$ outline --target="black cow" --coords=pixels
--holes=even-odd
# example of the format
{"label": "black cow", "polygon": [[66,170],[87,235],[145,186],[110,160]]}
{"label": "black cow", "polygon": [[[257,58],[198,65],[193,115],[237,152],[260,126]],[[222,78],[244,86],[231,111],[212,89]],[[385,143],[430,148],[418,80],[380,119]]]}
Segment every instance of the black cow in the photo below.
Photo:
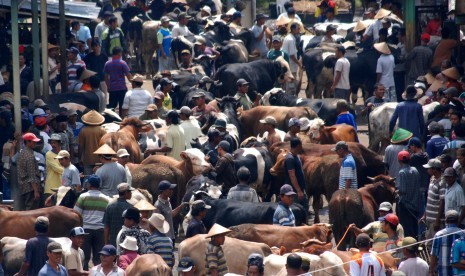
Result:
{"label": "black cow", "polygon": [[239,41],[231,40],[226,45],[222,46],[218,46],[214,49],[220,52],[220,56],[215,60],[215,68],[219,68],[224,65],[228,64],[237,63],[244,63],[248,62],[248,52],[243,42]]}
{"label": "black cow", "polygon": [[278,61],[274,61],[265,59],[261,59],[248,63],[228,64],[221,67],[216,74],[215,79],[220,81],[223,85],[222,91],[223,95],[215,95],[218,97],[229,95],[233,96],[236,92],[236,81],[241,78],[242,78],[250,82],[250,86],[249,90],[258,92],[262,94],[271,89],[278,78],[283,79],[287,69]]}
{"label": "black cow", "polygon": [[[303,54],[302,61],[307,75],[308,81],[309,79],[306,90],[307,98],[311,98],[312,93],[317,98],[321,98],[321,89],[318,84],[318,77],[322,71],[323,67],[330,68],[334,68],[336,61],[335,56],[330,56],[323,60],[323,49],[312,49],[307,51]],[[310,91],[310,84],[313,83],[315,91]]]}
{"label": "black cow", "polygon": [[48,101],[48,105],[52,113],[58,113],[64,109],[62,108],[79,110],[84,113],[87,110],[93,110],[91,109],[98,110],[99,108],[99,100],[98,96],[94,93],[68,93],[64,94],[55,94],[51,95]]}
{"label": "black cow", "polygon": [[182,101],[182,106],[188,106],[191,108],[192,108],[196,106],[194,101],[193,100],[193,96],[199,91],[201,91],[205,93],[205,100],[207,104],[212,100],[214,99],[214,95],[210,92],[206,91],[202,89],[197,89],[193,88],[195,89],[190,89],[185,95]]}
{"label": "black cow", "polygon": [[[233,97],[229,96],[226,96],[221,99],[217,99],[218,105],[220,109],[220,111],[224,113],[227,116],[229,124],[233,124],[237,129],[239,138],[243,137],[242,136],[241,125],[239,120],[237,116],[237,109],[240,105],[240,102]],[[237,144],[233,145],[235,146],[231,145],[233,149],[237,149],[238,145]]]}
{"label": "black cow", "polygon": [[[374,85],[376,81],[376,71],[377,61],[380,55],[376,50],[372,49],[370,50],[365,50],[360,53],[356,53],[355,51],[351,50],[346,52],[345,57],[349,60],[350,64],[350,72],[349,79],[352,91],[358,91],[358,88],[362,88],[364,100],[368,98],[373,90]],[[397,51],[395,55],[396,57]]]}
{"label": "black cow", "polygon": [[201,36],[205,38],[207,47],[212,47],[215,45],[213,44],[225,45],[228,41],[232,39],[232,34],[230,33],[229,26],[225,23],[221,21],[216,21],[209,31],[202,33]]}

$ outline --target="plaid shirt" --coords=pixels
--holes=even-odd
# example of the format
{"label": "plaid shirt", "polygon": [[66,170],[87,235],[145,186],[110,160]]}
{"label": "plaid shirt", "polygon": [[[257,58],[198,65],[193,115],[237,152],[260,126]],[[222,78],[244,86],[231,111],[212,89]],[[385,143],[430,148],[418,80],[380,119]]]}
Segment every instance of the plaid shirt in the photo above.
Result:
{"label": "plaid shirt", "polygon": [[[457,231],[463,231],[454,224],[448,224],[445,229],[441,230],[435,234],[433,242],[432,247],[431,255],[437,257],[438,261],[438,266],[437,268],[438,276],[445,276],[452,275],[452,267],[450,266],[451,258],[451,251],[453,242],[457,239],[461,238],[463,235],[462,233]],[[454,232],[456,234],[449,235]]]}
{"label": "plaid shirt", "polygon": [[399,202],[401,202],[407,207],[412,210],[419,210],[420,202],[420,193],[418,192],[420,189],[420,177],[418,172],[416,168],[406,165],[408,166],[402,166],[399,173],[397,180],[397,188],[399,191],[400,196],[399,197]]}
{"label": "plaid shirt", "polygon": [[123,222],[122,213],[127,209],[133,205],[127,202],[124,198],[118,198],[117,200],[109,204],[105,210],[103,218],[104,227],[105,226],[109,227],[110,232],[109,236],[109,243],[116,246],[116,238],[118,233],[123,226]]}
{"label": "plaid shirt", "polygon": [[227,199],[238,201],[249,202],[259,202],[257,194],[255,190],[247,185],[248,184],[239,184],[233,187],[232,187],[228,193]]}
{"label": "plaid shirt", "polygon": [[19,152],[16,162],[17,163],[18,179],[18,184],[21,194],[25,194],[33,191],[32,183],[40,184],[40,174],[39,169],[38,162],[35,157],[32,149],[26,147]]}

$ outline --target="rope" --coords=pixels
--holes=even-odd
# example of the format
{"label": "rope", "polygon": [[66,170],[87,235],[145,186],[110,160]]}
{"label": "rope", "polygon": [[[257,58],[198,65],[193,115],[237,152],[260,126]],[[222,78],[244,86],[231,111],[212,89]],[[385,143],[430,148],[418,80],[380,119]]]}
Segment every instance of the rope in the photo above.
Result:
{"label": "rope", "polygon": [[350,229],[350,225],[349,225],[346,230],[344,234],[338,243],[335,248],[337,249],[345,238]]}
{"label": "rope", "polygon": [[[418,242],[407,246],[403,246],[393,249],[385,251],[379,252],[380,253],[372,252],[377,254],[379,254],[377,255],[388,253],[392,253],[396,251],[400,250],[404,248],[410,247],[413,245],[419,245],[433,240],[438,239],[452,235],[459,233],[460,233],[464,234],[465,232],[464,230],[461,230],[457,231],[429,239]],[[345,265],[345,264],[349,264],[354,261],[361,260],[363,259],[361,258],[357,259],[355,259],[350,261],[335,265],[316,270],[312,271],[310,271],[311,273],[320,272],[320,271],[324,272],[329,269]],[[345,234],[343,237],[344,238]]]}

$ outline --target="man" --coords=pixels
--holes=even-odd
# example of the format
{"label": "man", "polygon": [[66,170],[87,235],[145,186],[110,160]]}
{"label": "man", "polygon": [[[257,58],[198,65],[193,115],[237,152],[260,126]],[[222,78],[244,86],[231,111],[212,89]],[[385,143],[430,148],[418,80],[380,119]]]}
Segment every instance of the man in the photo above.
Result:
{"label": "man", "polygon": [[74,47],[72,47],[67,50],[67,56],[68,60],[67,65],[68,87],[68,90],[73,91],[75,85],[78,80],[77,71],[81,68],[86,69],[86,65],[83,60],[78,59],[79,50]]}
{"label": "man", "polygon": [[105,78],[104,69],[105,65],[108,60],[108,56],[102,53],[102,49],[100,44],[100,40],[96,38],[92,40],[91,45],[92,52],[87,55],[83,60],[86,64],[86,68],[93,71],[97,73],[95,77],[97,77],[100,83],[99,87],[105,95],[105,104],[106,106],[106,101],[108,97],[107,92],[108,94],[107,88],[105,82]]}
{"label": "man", "polygon": [[59,163],[56,159],[57,155],[61,150],[61,136],[55,133],[50,136],[49,142],[53,150],[48,151],[45,155],[46,161],[46,170],[47,176],[45,182],[44,193],[46,198],[54,192],[50,189],[58,189],[61,185],[62,175],[64,171],[63,167]]}
{"label": "man", "polygon": [[432,62],[431,67],[433,75],[438,74],[441,70],[441,63],[446,60],[450,61],[455,48],[457,47],[457,40],[451,36],[451,30],[448,28],[441,28],[441,39],[438,44],[434,53]]}
{"label": "man", "polygon": [[227,199],[231,200],[247,202],[254,202],[258,203],[259,201],[256,191],[251,187],[249,185],[249,181],[251,176],[249,171],[250,170],[243,166],[238,169],[237,173],[237,177],[240,183],[231,188],[228,194]]}
{"label": "man", "polygon": [[235,11],[232,15],[230,25],[229,23],[230,30],[234,35],[238,35],[242,28],[241,19],[242,19],[242,15],[240,11]]}
{"label": "man", "polygon": [[400,164],[398,161],[398,153],[406,149],[407,148],[407,144],[410,139],[413,135],[412,133],[402,128],[398,128],[394,133],[390,141],[392,143],[386,148],[383,162],[386,167],[386,172],[390,177],[397,178],[400,168]]}
{"label": "man", "polygon": [[63,168],[63,172],[61,181],[61,185],[67,187],[72,187],[70,188],[77,190],[75,191],[79,191],[81,190],[81,186],[80,175],[78,169],[72,164],[71,163],[70,156],[69,152],[65,151],[66,150],[61,150],[57,155],[55,158]]}
{"label": "man", "polygon": [[[425,199],[427,198],[427,194],[429,182],[429,176],[426,168],[424,167],[428,162],[430,158],[427,153],[423,151],[422,144],[420,139],[416,137],[412,137],[409,141],[407,145],[408,150],[411,156],[410,162],[410,166],[416,168],[419,174],[420,178],[420,205],[423,209],[425,206]],[[420,210],[420,213],[424,210]]]}
{"label": "man", "polygon": [[399,271],[405,272],[405,275],[428,275],[429,271],[429,267],[427,263],[422,259],[418,255],[419,251],[419,247],[418,243],[416,239],[412,237],[406,237],[402,242],[402,251],[405,258],[399,265]]}
{"label": "man", "polygon": [[217,149],[219,159],[216,164],[211,170],[211,172],[216,174],[216,182],[220,185],[222,185],[222,195],[227,196],[229,191],[237,182],[236,173],[234,165],[234,160],[233,156],[229,153],[231,147],[228,141],[222,141],[218,144]]}
{"label": "man", "polygon": [[239,101],[239,103],[243,110],[248,110],[255,106],[254,105],[247,94],[248,92],[249,86],[249,82],[242,78],[237,80],[236,85],[237,89],[237,93],[235,94],[234,98]]}
{"label": "man", "polygon": [[288,226],[295,227],[295,217],[290,207],[294,201],[294,198],[296,194],[290,184],[284,184],[280,189],[280,200],[276,209],[273,216],[273,225]]}
{"label": "man", "polygon": [[465,181],[464,177],[465,173],[465,148],[460,148],[456,150],[456,154],[457,160],[454,161],[453,166],[454,169],[457,174],[459,184],[461,184],[462,188],[465,186]]}
{"label": "man", "polygon": [[399,221],[398,217],[394,214],[390,213],[391,214],[388,214],[384,217],[380,217],[379,219],[381,223],[381,230],[385,233],[387,234],[388,238],[385,245],[384,250],[385,251],[392,250],[393,254],[392,254],[394,258],[403,258],[403,253],[399,250],[394,250],[399,247],[399,243],[402,239],[397,235],[397,231],[396,231],[398,224],[399,226]]}
{"label": "man", "polygon": [[271,60],[275,60],[279,57],[281,56],[289,63],[290,61],[289,54],[281,49],[282,44],[282,40],[280,36],[278,35],[274,35],[272,38],[272,49],[269,50],[267,54],[267,59]]}
{"label": "man", "polygon": [[269,17],[261,13],[256,15],[256,20],[255,18],[256,24],[252,25],[251,31],[253,35],[252,46],[253,51],[255,51],[259,53],[262,58],[265,58],[268,51],[266,40],[267,40],[267,35],[271,36],[272,32],[268,30],[266,25],[265,24],[266,19]]}
{"label": "man", "polygon": [[338,46],[336,49],[336,55],[337,61],[335,67],[335,71],[336,73],[334,79],[333,84],[331,88],[334,92],[334,97],[342,99],[349,100],[350,86],[349,77],[350,69],[350,65],[349,61],[345,57],[345,48],[342,46]]}
{"label": "man", "polygon": [[384,263],[381,258],[374,253],[370,252],[370,248],[371,240],[367,234],[363,233],[358,235],[356,239],[356,245],[360,251],[351,257],[350,268],[350,275],[384,275],[385,271]]}
{"label": "man", "polygon": [[66,268],[62,265],[61,264],[62,256],[62,252],[63,252],[61,244],[60,244],[56,242],[52,242],[48,244],[47,249],[46,255],[48,259],[44,265],[36,275],[41,276],[57,275],[64,276],[68,276],[68,274]]}
{"label": "man", "polygon": [[408,151],[402,151],[398,153],[398,159],[401,168],[397,178],[397,187],[399,198],[396,209],[400,222],[404,228],[406,236],[418,236],[418,219],[420,207],[420,177],[416,168],[410,166],[410,155]]}
{"label": "man", "polygon": [[440,124],[434,121],[428,125],[428,130],[431,136],[431,137],[426,144],[426,150],[430,158],[435,158],[442,154],[444,148],[448,142],[448,139],[445,138],[440,135],[441,133],[441,128]]}
{"label": "man", "polygon": [[268,133],[265,139],[268,145],[269,146],[273,145],[273,144],[278,142],[282,142],[281,136],[276,131],[276,127],[277,123],[276,119],[272,116],[268,116],[263,119],[259,120],[264,126],[265,131]]}
{"label": "man", "polygon": [[179,260],[179,261],[177,269],[178,273],[178,275],[185,276],[194,276],[197,268],[194,263],[193,259],[189,257],[184,257]]}
{"label": "man", "polygon": [[160,89],[159,91],[163,93],[163,107],[165,107],[168,111],[173,109],[173,100],[171,97],[171,96],[173,92],[173,81],[168,78],[165,77],[161,79],[160,84]]}
{"label": "man", "polygon": [[51,44],[48,44],[48,68],[49,84],[53,95],[56,91],[57,77],[60,67],[60,64],[58,60],[59,54],[59,47],[55,45]]}
{"label": "man", "polygon": [[120,244],[124,242],[125,238],[130,236],[135,238],[137,241],[137,245],[138,249],[137,252],[139,255],[146,254],[147,246],[147,241],[150,234],[147,230],[142,229],[139,225],[140,219],[140,212],[137,208],[133,207],[129,207],[123,214],[124,221],[123,226],[118,235],[117,246],[117,251],[118,255],[121,255],[122,249]]}
{"label": "man", "polygon": [[99,157],[93,154],[99,147],[100,140],[107,132],[100,126],[104,123],[105,119],[101,114],[94,110],[93,110],[83,115],[81,119],[85,126],[80,132],[78,136],[77,142],[79,145],[79,151],[78,156],[80,160],[80,164],[83,169],[84,175],[88,175],[92,174],[94,165],[99,162]]}
{"label": "man", "polygon": [[237,141],[232,136],[227,130],[227,124],[226,120],[222,119],[217,119],[213,125],[212,127],[213,127],[219,131],[221,136],[222,140],[227,141],[229,144],[229,148],[228,152],[231,153],[235,151],[238,147]]}
{"label": "man", "polygon": [[385,96],[386,101],[390,102],[394,102],[398,101],[395,89],[394,76],[394,69],[395,65],[394,58],[387,44],[387,43],[383,42],[374,44],[374,48],[382,55],[378,58],[376,70],[377,76],[376,82],[382,84],[385,88],[387,92]]}
{"label": "man", "polygon": [[288,256],[286,262],[286,267],[287,275],[290,276],[295,276],[302,275],[301,264],[302,266],[302,258],[300,255],[293,253],[289,255]]}
{"label": "man", "polygon": [[340,158],[343,158],[341,164],[340,172],[339,177],[339,189],[358,189],[357,173],[356,164],[354,159],[352,155],[349,151],[348,145],[343,141],[339,141],[336,145],[332,150],[336,152]]}
{"label": "man", "polygon": [[155,92],[154,99],[155,104],[157,108],[157,117],[161,118],[165,118],[168,112],[168,109],[165,108],[164,103],[165,94],[163,92],[159,91],[157,92]]}
{"label": "man", "polygon": [[202,200],[197,200],[192,203],[191,212],[192,218],[189,223],[186,232],[186,239],[194,236],[198,234],[206,234],[207,232],[202,220],[206,216],[207,210],[211,208],[212,207],[208,205]]}
{"label": "man", "polygon": [[159,71],[161,72],[165,70],[169,70],[172,69],[173,59],[171,53],[171,42],[173,38],[172,32],[169,30],[170,20],[167,16],[163,16],[160,20],[161,24],[159,31],[157,33],[157,40],[159,43],[158,53],[158,57]]}
{"label": "man", "polygon": [[122,183],[117,186],[118,193],[118,197],[115,201],[108,204],[105,210],[103,218],[104,228],[104,244],[111,244],[116,247],[116,238],[119,231],[123,225],[122,215],[125,210],[132,206],[127,200],[131,199],[133,188],[126,183]]}
{"label": "man", "polygon": [[427,169],[429,175],[431,176],[428,191],[427,197],[426,208],[425,212],[421,220],[425,221],[427,229],[426,234],[425,232],[426,239],[431,239],[441,227],[441,220],[443,216],[444,212],[445,183],[442,178],[441,161],[437,159],[430,159],[426,165],[422,165]]}
{"label": "man", "polygon": [[45,263],[47,259],[47,247],[51,240],[47,235],[48,230],[49,226],[49,222],[48,218],[43,216],[38,216],[35,221],[34,230],[36,233],[36,237],[29,239],[26,244],[24,258],[20,270],[17,274],[19,276],[34,276],[38,274],[42,267]]}
{"label": "man", "polygon": [[451,255],[451,265],[453,269],[453,275],[464,275],[465,273],[465,268],[464,264],[465,258],[463,252],[465,252],[465,239],[464,235],[453,242],[452,246]]}
{"label": "man", "polygon": [[98,253],[104,244],[104,226],[101,218],[104,216],[104,211],[111,199],[100,191],[101,181],[100,177],[96,175],[92,175],[87,179],[88,187],[88,191],[80,195],[75,204],[74,209],[81,214],[83,221],[83,228],[89,235],[85,240],[83,246],[84,256],[85,254],[84,263],[84,270],[89,270],[89,262],[92,254],[92,262],[95,266],[100,263],[100,259],[98,257]]}
{"label": "man", "polygon": [[117,47],[121,48],[121,52],[127,52],[127,47],[123,32],[118,26],[118,22],[117,18],[113,16],[108,20],[109,28],[104,31],[101,36],[102,46],[102,52],[108,56],[113,53],[113,49]]}
{"label": "man", "polygon": [[158,109],[157,105],[152,103],[153,104],[149,104],[145,109],[145,112],[138,118],[142,121],[147,120],[160,119],[158,115]]}
{"label": "man", "polygon": [[159,195],[157,200],[154,205],[157,209],[155,212],[163,215],[165,219],[168,223],[170,227],[170,229],[166,235],[174,242],[175,238],[173,222],[173,218],[177,216],[187,202],[184,202],[177,207],[173,210],[170,202],[170,198],[172,197],[174,192],[173,190],[178,184],[173,184],[166,180],[161,180],[158,185]]}
{"label": "man", "polygon": [[445,170],[443,175],[446,183],[447,184],[444,198],[445,202],[445,212],[450,211],[448,210],[453,210],[457,211],[460,215],[458,223],[462,223],[463,219],[465,216],[465,196],[462,187],[458,184],[457,179],[457,174],[453,168],[450,167]]}
{"label": "man", "polygon": [[179,111],[179,115],[181,120],[182,121],[180,125],[184,131],[186,144],[186,149],[188,149],[192,148],[192,143],[195,143],[195,139],[196,140],[201,136],[203,136],[199,123],[194,117],[191,117],[192,113],[192,110],[187,106],[183,106]]}
{"label": "man", "polygon": [[95,28],[94,35],[94,37],[98,39],[99,41],[100,44],[101,42],[101,37],[104,31],[106,31],[109,27],[109,20],[113,15],[113,13],[109,11],[105,11],[103,15],[103,19],[100,23],[99,22]]}
{"label": "man", "polygon": [[188,28],[186,25],[191,17],[186,14],[188,13],[182,12],[178,15],[178,23],[174,25],[174,26],[172,29],[172,37],[175,38],[182,36],[186,37],[187,36],[192,36],[193,34]]}
{"label": "man", "polygon": [[277,21],[279,21],[282,17],[287,18],[292,18],[296,21],[301,22],[301,21],[300,17],[296,14],[292,17],[292,16],[290,17],[288,13],[288,9],[292,7],[293,9],[293,2],[289,1],[286,1],[283,5],[284,11],[278,16]]}
{"label": "man", "polygon": [[220,132],[216,129],[211,129],[210,128],[207,134],[208,140],[203,146],[202,144],[202,151],[205,155],[205,160],[214,166],[216,166],[219,156],[218,157],[217,147],[222,140],[222,137]]}
{"label": "man", "polygon": [[125,96],[127,89],[125,77],[129,80],[131,80],[133,75],[129,72],[129,68],[126,62],[122,60],[123,49],[117,46],[112,48],[112,59],[106,63],[104,68],[105,78],[105,82],[107,86],[109,94],[109,101],[108,108],[116,108],[117,104],[119,107],[119,114],[122,115],[122,108]]}
{"label": "man", "polygon": [[290,141],[293,138],[297,138],[297,135],[300,131],[301,122],[300,121],[298,118],[294,117],[295,118],[291,118],[288,123],[288,131],[285,136],[284,138],[284,142]]}
{"label": "man", "polygon": [[147,254],[156,254],[160,255],[168,266],[173,267],[175,261],[173,252],[174,248],[173,241],[165,235],[169,230],[169,223],[165,219],[163,215],[155,213],[151,216],[148,220],[152,234],[147,241]]}
{"label": "man", "polygon": [[144,76],[137,74],[131,79],[132,90],[128,91],[124,97],[122,108],[123,112],[122,114],[122,118],[128,118],[137,117],[141,116],[144,112],[147,106],[153,103],[152,95],[146,90],[142,88],[144,81]]}
{"label": "man", "polygon": [[174,110],[170,110],[167,114],[165,119],[168,130],[166,136],[166,144],[164,147],[150,150],[146,150],[146,154],[154,154],[157,152],[166,153],[166,155],[171,157],[177,160],[181,161],[181,157],[180,155],[186,148],[186,141],[185,134],[183,129],[180,125],[179,117],[178,113]]}
{"label": "man", "polygon": [[[322,43],[335,43],[335,41],[332,36],[336,33],[337,27],[334,25],[330,24],[326,27],[326,31],[324,36],[322,37],[321,42]],[[336,56],[337,58],[337,53]]]}
{"label": "man", "polygon": [[448,275],[452,275],[451,256],[451,251],[453,242],[458,239],[463,237],[463,231],[458,227],[459,223],[459,213],[455,210],[447,210],[445,216],[446,222],[446,228],[441,230],[437,232],[434,236],[430,259],[429,265],[430,263],[429,271],[430,275],[438,275],[443,276]]}
{"label": "man", "polygon": [[102,263],[93,267],[90,272],[90,275],[94,276],[102,276],[109,275],[104,272],[110,273],[116,276],[124,276],[126,272],[117,266],[117,255],[116,248],[112,245],[105,245],[99,253]]}
{"label": "man", "polygon": [[20,87],[21,95],[26,95],[27,93],[27,88],[30,82],[33,81],[33,76],[32,69],[28,66],[26,64],[26,59],[24,55],[25,54],[20,54],[18,59],[20,71],[20,77],[19,75],[20,81]]}
{"label": "man", "polygon": [[411,132],[412,132],[413,136],[419,138],[423,137],[425,125],[422,106],[418,103],[416,101],[417,90],[413,85],[409,85],[406,90],[406,101],[402,102],[397,105],[395,110],[390,120],[389,125],[389,132],[392,133],[396,124],[399,118],[398,128],[402,128]]}
{"label": "man", "polygon": [[65,252],[64,257],[63,263],[68,272],[69,276],[82,276],[90,274],[83,269],[84,252],[81,248],[83,245],[87,235],[88,235],[82,227],[76,227],[71,230],[69,237],[71,241],[71,246],[69,251]]}
{"label": "man", "polygon": [[430,35],[426,33],[421,35],[421,43],[419,46],[415,46],[408,54],[405,58],[405,61],[407,65],[407,68],[409,68],[407,76],[407,80],[409,84],[412,84],[419,76],[423,76],[427,74],[431,66],[433,55],[432,49],[427,46],[430,40]]}
{"label": "man", "polygon": [[201,91],[197,91],[192,97],[192,99],[196,106],[192,109],[193,116],[195,116],[200,123],[202,127],[202,129],[205,133],[207,131],[205,123],[207,122],[207,118],[211,112],[215,111],[214,107],[211,106],[206,104],[205,99],[205,93]]}
{"label": "man", "polygon": [[290,58],[290,62],[289,66],[292,74],[295,78],[294,82],[286,84],[286,92],[292,95],[298,95],[299,91],[296,91],[298,82],[297,77],[297,71],[302,68],[302,64],[297,55],[296,38],[300,31],[300,26],[297,22],[292,23],[290,28],[290,32],[284,39],[282,50],[288,53]]}
{"label": "man", "polygon": [[215,223],[208,233],[208,235],[204,238],[211,238],[211,241],[207,244],[206,258],[205,256],[206,262],[205,267],[208,275],[215,275],[222,276],[228,273],[228,267],[224,255],[224,253],[221,247],[224,243],[226,234],[232,231],[220,225]]}
{"label": "man", "polygon": [[382,27],[382,25],[381,20],[385,17],[389,16],[391,13],[389,10],[381,9],[375,14],[374,19],[377,19],[374,23],[370,24],[370,25],[365,31],[363,37],[363,41],[369,41],[372,46],[374,42],[378,42],[379,36],[379,31]]}
{"label": "man", "polygon": [[112,197],[118,193],[117,187],[120,183],[127,182],[126,171],[124,167],[120,164],[112,160],[113,156],[117,153],[111,148],[105,144],[98,149],[93,153],[99,155],[100,162],[102,163],[102,166],[97,169],[95,173],[101,180],[100,191],[107,196]]}
{"label": "man", "polygon": [[370,132],[370,130],[369,115],[373,109],[385,103],[384,97],[385,89],[383,85],[379,83],[374,84],[374,89],[373,96],[369,97],[365,102],[365,107],[360,113],[363,117],[366,113],[366,115],[368,119],[368,127]]}
{"label": "man", "polygon": [[308,200],[305,187],[306,187],[304,174],[301,160],[299,156],[303,151],[302,147],[302,143],[300,139],[296,137],[292,137],[290,141],[290,149],[289,153],[285,156],[284,166],[285,176],[284,183],[290,183],[292,187],[296,193],[294,200],[298,203],[302,205],[304,209],[306,214],[308,214],[309,207]]}
{"label": "man", "polygon": [[73,20],[70,25],[70,32],[75,36],[75,40],[84,42],[85,50],[86,52],[91,46],[91,40],[92,38],[90,30],[87,26],[83,25],[80,24],[79,21]]}
{"label": "man", "polygon": [[34,155],[34,148],[36,147],[36,143],[41,140],[32,133],[25,133],[22,138],[26,146],[19,153],[16,161],[18,176],[18,184],[22,202],[23,202],[24,210],[31,210],[40,208],[43,204],[43,189],[40,183],[40,178],[39,165]]}
{"label": "man", "polygon": [[[67,128],[66,133],[73,134],[72,138],[73,139],[69,141],[70,143],[70,151],[73,153],[71,162],[76,165],[79,166],[79,155],[78,157],[79,149],[79,145],[77,142],[79,134],[84,125],[82,122],[78,122],[77,119],[77,114],[76,110],[72,109],[68,109],[67,116],[68,114],[68,124]],[[71,135],[68,136],[71,137]],[[99,100],[100,102],[100,97]]]}
{"label": "man", "polygon": [[130,155],[128,151],[124,148],[120,149],[119,149],[116,154],[117,156],[117,162],[123,166],[126,172],[126,179],[127,179],[126,183],[131,186],[132,184],[132,176],[130,171],[127,165],[129,163],[129,159]]}

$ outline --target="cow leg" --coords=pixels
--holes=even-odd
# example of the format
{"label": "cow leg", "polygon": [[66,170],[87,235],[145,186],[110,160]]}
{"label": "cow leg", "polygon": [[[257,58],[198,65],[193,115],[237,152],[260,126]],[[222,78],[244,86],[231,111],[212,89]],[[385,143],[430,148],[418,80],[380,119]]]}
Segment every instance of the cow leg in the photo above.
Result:
{"label": "cow leg", "polygon": [[319,212],[320,208],[321,196],[318,196],[314,195],[312,205],[314,213],[314,224],[319,223],[320,223]]}
{"label": "cow leg", "polygon": [[314,91],[315,87],[313,82],[309,79],[307,79],[307,87],[305,91],[306,95],[306,96],[308,99],[312,99],[314,94]]}
{"label": "cow leg", "polygon": [[151,73],[150,69],[152,61],[152,55],[150,55],[146,53],[144,55],[145,66],[146,78],[149,79],[151,78]]}

